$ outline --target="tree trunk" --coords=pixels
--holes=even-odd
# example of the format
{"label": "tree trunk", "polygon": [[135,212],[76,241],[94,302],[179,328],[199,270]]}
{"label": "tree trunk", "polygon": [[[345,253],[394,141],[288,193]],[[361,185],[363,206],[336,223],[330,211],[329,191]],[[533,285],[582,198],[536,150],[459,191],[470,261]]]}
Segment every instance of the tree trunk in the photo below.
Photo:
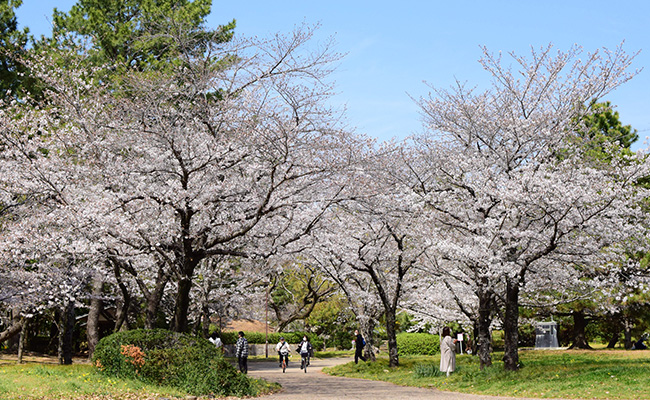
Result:
{"label": "tree trunk", "polygon": [[377,361],[376,360],[376,355],[374,349],[375,348],[374,341],[373,333],[375,324],[373,319],[368,319],[367,323],[361,323],[361,328],[363,335],[366,340],[366,345],[364,351],[364,357],[373,362]]}
{"label": "tree trunk", "polygon": [[157,326],[159,306],[163,296],[165,288],[168,283],[170,278],[169,274],[166,274],[164,270],[164,265],[160,265],[159,268],[154,291],[147,296],[147,304],[145,326],[146,329],[153,329]]}
{"label": "tree trunk", "polygon": [[492,351],[492,340],[490,328],[492,320],[492,307],[494,302],[492,292],[488,290],[479,290],[478,294],[479,302],[479,311],[476,340],[475,346],[475,350],[479,358],[480,366],[481,370],[492,365],[492,361],[491,357]]}
{"label": "tree trunk", "polygon": [[202,337],[207,338],[210,334],[210,318],[209,305],[207,299],[202,302],[201,313],[201,331]]}
{"label": "tree trunk", "polygon": [[187,332],[188,326],[188,312],[190,301],[190,292],[192,284],[191,278],[187,276],[183,276],[178,283],[178,288],[175,301],[175,305],[172,329],[175,332]]}
{"label": "tree trunk", "polygon": [[504,324],[504,356],[503,358],[505,370],[515,371],[519,369],[518,346],[518,327],[519,311],[518,306],[519,290],[519,286],[518,282],[511,279],[506,279],[506,298]]}
{"label": "tree trunk", "polygon": [[29,322],[26,318],[21,319],[23,320],[22,328],[20,332],[19,342],[18,347],[18,358],[17,362],[20,364],[24,363],[23,362],[23,358],[27,331]]}
{"label": "tree trunk", "polygon": [[397,344],[396,335],[396,314],[395,310],[391,309],[386,309],[385,313],[386,323],[386,330],[388,342],[389,362],[389,367],[399,367],[399,360]]}
{"label": "tree trunk", "polygon": [[8,340],[21,332],[24,324],[24,319],[18,317],[18,313],[16,313],[14,317],[10,326],[4,331],[0,333],[0,343]]}
{"label": "tree trunk", "polygon": [[628,318],[624,318],[623,322],[624,326],[624,335],[625,341],[624,345],[626,350],[630,350],[632,347],[632,334],[631,332],[633,325]]}
{"label": "tree trunk", "polygon": [[60,337],[59,341],[60,345],[60,351],[59,360],[60,364],[68,365],[72,364],[73,348],[73,332],[75,324],[75,310],[74,301],[68,301],[62,316],[62,328],[59,333]]}
{"label": "tree trunk", "polygon": [[58,309],[56,315],[57,313],[57,337],[58,335],[57,351],[58,361],[60,365],[64,365],[64,341],[65,321],[65,317],[66,313],[64,309]]}
{"label": "tree trunk", "polygon": [[91,359],[99,339],[99,319],[102,306],[102,291],[104,282],[103,277],[99,272],[93,278],[91,295],[89,307],[89,312],[87,318],[87,329],[88,351],[88,358]]}
{"label": "tree trunk", "polygon": [[479,336],[478,322],[479,321],[476,320],[472,321],[472,334],[470,338],[471,341],[466,345],[470,348],[471,348],[471,355],[474,356],[478,356],[477,339]]}
{"label": "tree trunk", "polygon": [[609,349],[613,349],[619,340],[620,334],[620,332],[617,328],[616,332],[612,333],[612,335],[608,343],[607,348]]}
{"label": "tree trunk", "polygon": [[125,323],[127,323],[128,311],[130,307],[131,297],[127,287],[122,280],[120,267],[119,267],[118,263],[114,263],[114,272],[118,285],[122,294],[122,302],[117,302],[116,318],[115,325],[113,331],[116,332],[120,331]]}
{"label": "tree trunk", "polygon": [[583,311],[573,311],[572,314],[574,323],[573,332],[573,343],[568,349],[592,349],[588,343],[585,332],[588,321]]}

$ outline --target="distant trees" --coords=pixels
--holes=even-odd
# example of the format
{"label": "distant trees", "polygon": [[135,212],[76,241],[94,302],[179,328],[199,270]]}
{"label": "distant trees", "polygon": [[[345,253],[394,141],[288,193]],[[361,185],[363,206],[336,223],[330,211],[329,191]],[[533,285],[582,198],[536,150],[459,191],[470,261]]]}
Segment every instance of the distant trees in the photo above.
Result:
{"label": "distant trees", "polygon": [[307,264],[297,262],[292,265],[284,265],[278,274],[267,275],[271,280],[268,288],[270,295],[269,306],[275,315],[279,332],[285,331],[290,324],[296,321],[304,321],[310,316],[318,304],[329,300],[337,291],[336,285],[325,277],[319,269]]}
{"label": "distant trees", "polygon": [[[400,149],[387,147],[367,156],[362,173],[355,174],[356,190],[353,200],[342,202],[330,209],[321,223],[313,232],[314,240],[312,255],[322,267],[341,287],[350,300],[351,305],[367,336],[371,336],[374,324],[364,318],[376,318],[375,309],[380,309],[385,321],[390,366],[399,366],[399,359],[396,337],[396,317],[405,299],[414,291],[418,281],[415,274],[418,265],[422,264],[428,245],[419,232],[417,211],[404,190],[403,164],[396,163]],[[359,294],[360,289],[368,292]]]}

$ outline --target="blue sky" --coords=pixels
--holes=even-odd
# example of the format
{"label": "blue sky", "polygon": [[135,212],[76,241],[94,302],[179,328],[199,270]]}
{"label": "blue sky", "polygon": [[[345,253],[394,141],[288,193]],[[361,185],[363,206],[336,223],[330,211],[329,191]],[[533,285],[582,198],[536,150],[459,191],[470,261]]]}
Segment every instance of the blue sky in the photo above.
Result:
{"label": "blue sky", "polygon": [[[638,129],[640,138],[634,149],[645,148],[644,138],[650,135],[650,3],[646,0],[623,0],[618,2],[597,0],[441,1],[364,1],[347,0],[307,1],[213,0],[212,13],[208,19],[208,25],[215,26],[237,19],[236,34],[248,36],[266,36],[279,32],[288,32],[304,22],[321,25],[316,40],[334,36],[337,51],[346,54],[332,77],[336,83],[336,96],[332,99],[334,105],[346,105],[348,125],[381,141],[393,138],[401,139],[422,129],[418,108],[409,95],[416,98],[426,95],[429,89],[423,81],[437,87],[449,87],[457,79],[482,88],[488,88],[490,77],[478,63],[483,45],[495,52],[502,51],[529,54],[531,46],[538,48],[553,43],[557,49],[565,50],[575,43],[590,52],[602,47],[613,48],[625,41],[624,48],[631,53],[641,50],[632,67],[643,70],[638,76],[604,99],[614,103],[623,123]],[[33,34],[50,34],[52,10],[54,6],[66,12],[75,2],[71,0],[25,0],[17,12],[19,24],[30,28]]]}

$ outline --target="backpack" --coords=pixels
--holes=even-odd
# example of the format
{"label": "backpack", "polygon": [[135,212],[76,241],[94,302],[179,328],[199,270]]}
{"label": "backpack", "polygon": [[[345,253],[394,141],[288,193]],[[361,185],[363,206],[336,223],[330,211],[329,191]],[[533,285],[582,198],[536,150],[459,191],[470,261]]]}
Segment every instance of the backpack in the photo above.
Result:
{"label": "backpack", "polygon": [[366,346],[366,343],[365,338],[362,338],[362,342],[363,346]]}

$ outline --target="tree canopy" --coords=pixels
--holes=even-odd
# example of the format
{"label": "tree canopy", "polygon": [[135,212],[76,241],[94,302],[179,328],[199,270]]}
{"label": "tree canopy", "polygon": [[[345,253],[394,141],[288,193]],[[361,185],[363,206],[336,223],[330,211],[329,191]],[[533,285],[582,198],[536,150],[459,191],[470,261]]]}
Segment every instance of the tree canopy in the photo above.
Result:
{"label": "tree canopy", "polygon": [[[225,43],[233,37],[235,21],[214,29],[209,29],[205,24],[205,18],[210,13],[212,0],[79,0],[67,14],[55,8],[53,16],[54,24],[54,39],[65,42],[65,38],[69,36],[92,39],[93,56],[97,63],[112,63],[136,68],[140,70],[167,68],[169,64],[179,62],[181,53],[190,53],[199,56],[205,51],[211,43]],[[176,40],[180,35],[186,36],[182,41]]]}

